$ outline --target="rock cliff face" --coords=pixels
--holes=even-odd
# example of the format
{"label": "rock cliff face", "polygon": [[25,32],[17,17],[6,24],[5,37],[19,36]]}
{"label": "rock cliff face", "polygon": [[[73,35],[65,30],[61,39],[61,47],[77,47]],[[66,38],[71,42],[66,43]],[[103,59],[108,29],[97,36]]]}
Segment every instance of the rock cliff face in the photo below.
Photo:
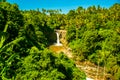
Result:
{"label": "rock cliff face", "polygon": [[66,30],[56,30],[54,31],[59,33],[60,42],[64,45],[62,46],[65,46],[67,45],[66,36],[66,32],[67,34]]}

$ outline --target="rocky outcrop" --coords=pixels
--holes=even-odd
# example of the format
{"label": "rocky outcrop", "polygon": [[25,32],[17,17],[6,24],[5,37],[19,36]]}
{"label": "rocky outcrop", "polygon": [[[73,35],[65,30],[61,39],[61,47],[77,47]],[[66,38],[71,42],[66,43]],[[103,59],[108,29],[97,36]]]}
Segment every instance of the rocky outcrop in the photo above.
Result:
{"label": "rocky outcrop", "polygon": [[67,31],[65,30],[56,30],[54,31],[59,33],[60,42],[65,46],[67,45],[66,36]]}

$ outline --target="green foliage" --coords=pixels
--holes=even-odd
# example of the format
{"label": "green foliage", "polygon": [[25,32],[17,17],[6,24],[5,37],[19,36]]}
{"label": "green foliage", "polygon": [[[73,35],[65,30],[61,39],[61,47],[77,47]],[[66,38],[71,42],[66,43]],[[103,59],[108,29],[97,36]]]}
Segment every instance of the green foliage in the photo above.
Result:
{"label": "green foliage", "polygon": [[[71,11],[67,14],[69,21],[69,23],[67,23],[67,33],[66,37],[70,47],[71,47],[72,51],[73,51],[73,55],[76,56],[75,59],[80,60],[89,60],[94,63],[99,65],[102,66],[106,67],[107,72],[112,74],[115,78],[117,80],[120,78],[118,75],[119,73],[119,69],[120,65],[118,65],[119,61],[118,57],[120,53],[120,42],[119,44],[120,38],[119,29],[120,25],[119,18],[120,11],[117,9],[120,9],[120,4],[114,4],[113,6],[108,9],[102,8],[100,6],[96,7],[97,6],[91,6],[86,9],[87,10],[80,8],[82,7],[78,7],[78,10],[77,8],[75,13],[75,11]],[[72,26],[74,27],[71,27]]]}
{"label": "green foliage", "polygon": [[[68,42],[71,42],[71,40],[75,39],[76,35],[76,31],[75,26],[70,26],[67,31],[66,38]],[[69,34],[70,33],[72,34]]]}
{"label": "green foliage", "polygon": [[42,13],[38,11],[40,10],[34,11],[36,10],[25,11],[21,11],[19,10],[17,5],[15,4],[11,4],[4,2],[1,4],[0,5],[0,80],[34,80],[32,79],[39,80],[67,80],[65,79],[73,80],[82,79],[80,80],[85,80],[85,76],[84,72],[81,71],[76,68],[75,64],[64,55],[61,53],[62,54],[58,56],[53,54],[53,52],[49,51],[46,47],[51,43],[52,39],[50,34],[52,34],[54,33],[54,29],[59,29],[62,25],[63,27],[63,22],[61,22],[63,15],[59,14],[59,12],[53,10],[48,11],[49,14],[50,12],[50,16],[45,13],[46,12]]}
{"label": "green foliage", "polygon": [[66,14],[60,14],[61,10],[48,10],[42,9],[42,12],[39,11],[39,9],[35,10],[24,11],[20,11],[17,5],[15,4],[11,4],[6,2],[6,0],[1,0],[2,2],[0,5],[0,79],[7,80],[34,80],[32,79],[39,80],[85,80],[86,75],[82,71],[77,69],[73,61],[69,59],[62,53],[58,55],[54,55],[53,52],[52,52],[47,49],[46,49],[50,44],[54,42],[53,36],[55,28],[56,29],[66,29],[67,31],[66,39],[67,39],[69,45],[73,52],[73,54],[77,60],[85,61],[86,59],[94,63],[105,67],[107,72],[111,74],[115,77],[116,80],[120,79],[119,73],[120,75],[120,19],[120,4],[115,4],[108,9],[102,8],[99,6],[91,6],[86,9],[79,7],[75,10],[71,10]]}
{"label": "green foliage", "polygon": [[79,71],[75,66],[75,64],[64,55],[61,52],[61,54],[57,56],[53,55],[53,53],[46,49],[42,51],[39,51],[39,49],[35,47],[32,47],[30,51],[30,55],[27,56],[22,62],[22,66],[18,71],[18,73],[15,79],[20,80],[27,80],[25,79],[29,80],[33,79],[38,80],[46,80],[46,79],[50,80],[48,79],[53,80],[62,80],[60,79],[67,80],[65,79],[73,80],[82,79],[80,80],[85,80],[85,75],[84,73]]}
{"label": "green foliage", "polygon": [[1,4],[0,3],[0,7],[1,11],[0,9],[1,16],[0,19],[1,17],[0,21],[1,19],[0,24],[1,22],[0,27],[0,31],[2,31],[6,28],[4,27],[9,27],[7,29],[7,33],[12,34],[10,35],[9,36],[9,37],[6,42],[8,42],[14,40],[16,36],[17,37],[18,36],[18,32],[20,27],[23,26],[23,16],[22,16],[20,11],[19,10],[17,5],[16,4],[12,4],[12,5],[6,2],[5,2]]}

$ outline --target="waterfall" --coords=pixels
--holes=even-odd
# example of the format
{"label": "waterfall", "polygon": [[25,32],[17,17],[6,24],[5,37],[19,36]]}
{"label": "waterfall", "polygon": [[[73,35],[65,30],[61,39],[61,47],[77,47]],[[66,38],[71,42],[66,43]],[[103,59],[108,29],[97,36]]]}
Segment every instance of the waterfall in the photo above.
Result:
{"label": "waterfall", "polygon": [[57,44],[60,44],[59,35],[56,31],[57,39]]}
{"label": "waterfall", "polygon": [[57,38],[57,43],[54,44],[57,46],[62,46],[61,42],[60,44],[59,34],[60,33],[56,32]]}

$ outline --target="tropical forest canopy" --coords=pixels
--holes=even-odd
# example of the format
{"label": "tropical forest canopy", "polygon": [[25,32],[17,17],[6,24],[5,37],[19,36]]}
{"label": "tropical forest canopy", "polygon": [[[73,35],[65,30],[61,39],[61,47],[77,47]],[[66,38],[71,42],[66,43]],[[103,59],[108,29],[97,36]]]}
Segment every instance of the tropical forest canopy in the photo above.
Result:
{"label": "tropical forest canopy", "polygon": [[5,2],[1,2],[0,5],[0,79],[5,80],[49,80],[47,79],[54,80],[85,80],[86,76],[84,72],[76,68],[74,61],[73,61],[69,59],[62,53],[58,55],[54,54],[54,52],[50,51],[48,48],[49,45],[54,42],[53,34],[55,29],[59,29],[66,30],[67,32],[66,37],[68,44],[68,46],[72,49],[73,55],[74,56],[76,60],[83,61],[88,60],[98,65],[102,66],[106,68],[106,72],[112,74],[115,78],[116,80],[120,80],[120,24],[120,4],[115,4],[109,8],[103,8],[99,6],[91,6],[86,9],[79,7],[78,8],[74,10],[70,10],[67,14],[61,14],[61,10],[50,10],[42,9],[42,12],[38,9],[34,10],[19,10],[18,5]]}

